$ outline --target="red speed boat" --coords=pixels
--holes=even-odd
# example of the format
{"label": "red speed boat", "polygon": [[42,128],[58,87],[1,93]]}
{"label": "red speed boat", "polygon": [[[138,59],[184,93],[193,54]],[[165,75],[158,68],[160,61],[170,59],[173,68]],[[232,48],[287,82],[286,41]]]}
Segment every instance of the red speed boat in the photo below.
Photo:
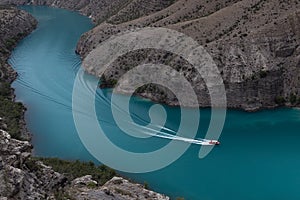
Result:
{"label": "red speed boat", "polygon": [[220,142],[216,140],[210,140],[209,143],[211,145],[220,145]]}

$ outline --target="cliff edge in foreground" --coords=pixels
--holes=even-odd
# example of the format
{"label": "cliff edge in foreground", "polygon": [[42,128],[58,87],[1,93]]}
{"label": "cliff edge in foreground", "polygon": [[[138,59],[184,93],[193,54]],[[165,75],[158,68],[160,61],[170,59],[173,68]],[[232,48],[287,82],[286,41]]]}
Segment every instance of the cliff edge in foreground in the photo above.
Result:
{"label": "cliff edge in foreground", "polygon": [[[137,199],[142,200],[169,200],[169,197],[160,194],[149,190],[139,184],[135,184],[121,177],[114,177],[102,186],[97,181],[93,180],[91,175],[88,175],[74,179],[73,181],[68,179],[65,175],[55,172],[52,168],[44,164],[40,161],[31,157],[32,146],[26,141],[20,141],[12,138],[7,132],[0,130],[0,199],[3,200],[26,199],[30,200],[37,199],[75,199],[82,200],[86,199],[93,200],[133,200]],[[105,179],[108,177],[104,177],[101,179]]]}

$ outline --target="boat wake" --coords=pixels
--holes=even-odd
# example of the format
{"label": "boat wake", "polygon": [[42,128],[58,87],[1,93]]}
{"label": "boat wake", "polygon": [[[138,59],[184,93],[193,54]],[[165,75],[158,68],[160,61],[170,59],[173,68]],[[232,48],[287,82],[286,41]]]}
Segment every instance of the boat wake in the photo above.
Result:
{"label": "boat wake", "polygon": [[211,140],[199,138],[195,139],[187,138],[175,135],[162,132],[150,133],[152,132],[143,132],[146,134],[150,136],[166,139],[170,140],[174,140],[188,143],[193,144],[205,146],[210,146],[217,145],[221,144],[219,142],[215,140]]}

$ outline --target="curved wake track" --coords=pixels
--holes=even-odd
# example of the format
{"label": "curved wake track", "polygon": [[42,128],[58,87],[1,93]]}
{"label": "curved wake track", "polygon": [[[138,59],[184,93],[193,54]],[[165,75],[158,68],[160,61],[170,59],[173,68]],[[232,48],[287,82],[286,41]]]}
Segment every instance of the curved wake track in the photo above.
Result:
{"label": "curved wake track", "polygon": [[[211,145],[208,140],[202,139],[194,139],[178,136],[177,137],[177,132],[173,130],[163,126],[159,127],[154,124],[151,124],[151,128],[143,126],[140,126],[136,124],[128,122],[131,127],[131,131],[136,131],[142,134],[145,134],[152,137],[155,137],[164,139],[180,141],[200,145]],[[46,93],[34,87],[29,83],[28,83],[20,78],[17,80],[19,84],[36,94],[47,100],[60,105],[69,110],[73,109],[71,105],[63,99],[59,99],[56,97],[51,95],[51,93]],[[150,123],[141,117],[134,113],[127,113],[124,109],[117,105],[111,102],[101,91],[96,93],[96,99],[106,106],[112,106],[116,108],[122,115],[130,115],[136,121],[145,124]],[[82,85],[88,92],[93,93],[93,90],[83,77],[80,80]],[[104,123],[110,126],[116,126],[115,124],[109,121],[102,120],[98,119],[100,123]],[[75,112],[79,112],[83,115],[88,116],[91,114],[84,112],[75,110]],[[59,86],[56,88],[62,89],[65,87]]]}

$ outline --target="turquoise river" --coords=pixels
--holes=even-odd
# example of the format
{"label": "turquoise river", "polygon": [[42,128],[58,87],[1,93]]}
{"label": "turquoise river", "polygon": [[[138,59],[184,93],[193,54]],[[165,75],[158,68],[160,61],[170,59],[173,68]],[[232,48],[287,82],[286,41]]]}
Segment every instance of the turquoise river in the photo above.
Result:
{"label": "turquoise river", "polygon": [[[300,144],[300,110],[294,109],[280,109],[269,111],[262,111],[255,113],[247,113],[240,111],[228,110],[224,129],[220,138],[221,145],[217,147],[204,159],[198,159],[199,145],[191,145],[185,153],[175,162],[165,168],[154,172],[139,174],[122,173],[123,175],[142,183],[147,182],[151,189],[168,195],[172,198],[183,197],[187,200],[218,200],[222,199],[241,200],[247,200],[262,199],[267,200],[286,199],[293,200],[300,199]],[[75,48],[81,34],[91,29],[93,25],[89,19],[74,12],[55,8],[26,6],[21,8],[31,13],[39,22],[37,29],[16,47],[11,57],[10,62],[19,75],[13,86],[16,91],[17,100],[23,102],[28,109],[26,113],[26,121],[29,129],[33,136],[34,153],[38,156],[63,158],[64,159],[92,161],[99,163],[86,149],[79,138],[74,123],[72,112],[72,91],[76,73],[80,69],[81,61],[79,56],[75,54]],[[98,119],[108,136],[117,145],[132,152],[145,152],[152,151],[167,144],[168,140],[160,138],[137,139],[127,136],[118,127],[114,121],[110,107],[111,90],[97,90],[95,105]],[[149,120],[148,111],[153,104],[152,102],[133,97],[131,101],[130,109],[134,118],[142,124]],[[180,109],[164,106],[168,115],[166,127],[176,132],[180,118]],[[201,115],[200,126],[197,137],[202,138],[208,126],[210,118],[210,109],[201,109]],[[87,75],[91,79],[95,78]]]}

